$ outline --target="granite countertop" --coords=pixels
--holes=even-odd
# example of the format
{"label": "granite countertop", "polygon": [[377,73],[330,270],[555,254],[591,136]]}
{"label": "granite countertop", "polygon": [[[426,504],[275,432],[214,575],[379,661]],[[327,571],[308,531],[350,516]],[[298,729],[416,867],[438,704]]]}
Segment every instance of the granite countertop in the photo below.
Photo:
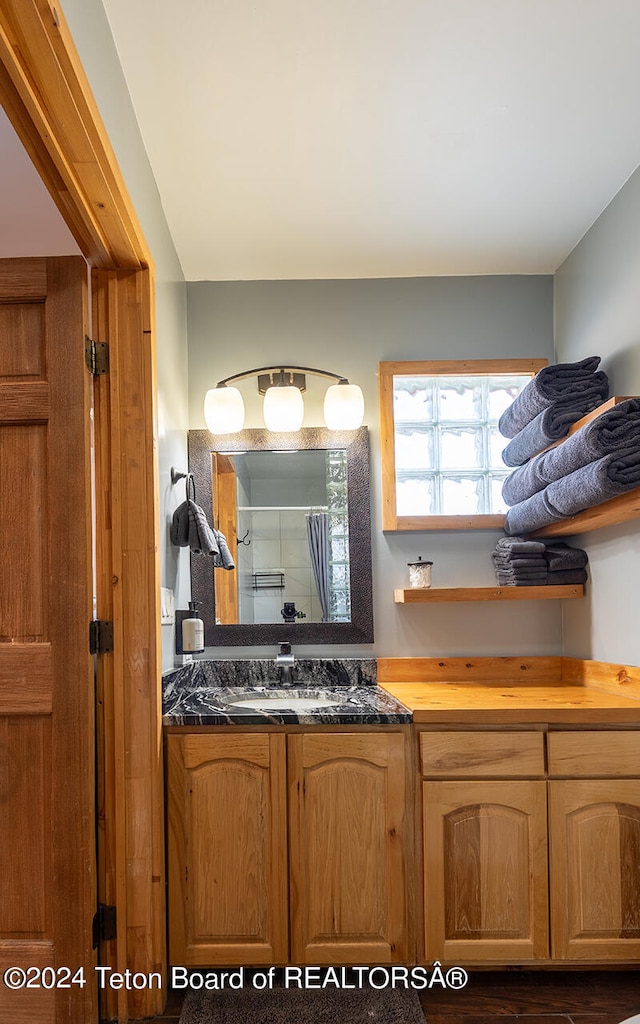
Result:
{"label": "granite countertop", "polygon": [[[280,683],[273,661],[196,661],[165,676],[163,688],[163,722],[164,726],[263,725],[407,724],[412,720],[411,712],[389,693],[376,685],[376,661],[355,659],[333,660],[298,660],[291,685],[285,687]],[[261,703],[276,695],[278,699],[276,707],[260,709],[246,702]],[[307,699],[331,701],[323,706],[306,706]]]}

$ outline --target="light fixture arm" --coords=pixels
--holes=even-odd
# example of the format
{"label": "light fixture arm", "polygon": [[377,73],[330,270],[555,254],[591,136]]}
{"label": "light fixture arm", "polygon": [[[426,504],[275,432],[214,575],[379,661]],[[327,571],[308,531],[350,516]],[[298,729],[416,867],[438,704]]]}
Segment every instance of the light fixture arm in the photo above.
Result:
{"label": "light fixture arm", "polygon": [[304,373],[310,373],[318,376],[327,378],[343,384],[350,383],[346,377],[326,371],[304,366],[300,366],[280,363],[274,365],[261,367],[230,376],[219,381],[216,385],[217,388],[225,387],[229,383],[265,373],[269,373],[275,371],[280,373],[296,371]]}

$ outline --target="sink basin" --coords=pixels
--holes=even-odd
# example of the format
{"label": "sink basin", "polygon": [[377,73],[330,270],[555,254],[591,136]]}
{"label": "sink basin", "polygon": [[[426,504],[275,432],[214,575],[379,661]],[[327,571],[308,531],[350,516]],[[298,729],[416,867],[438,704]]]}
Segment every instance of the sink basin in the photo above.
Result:
{"label": "sink basin", "polygon": [[295,712],[303,712],[316,709],[339,706],[345,703],[345,697],[338,694],[327,693],[313,694],[298,690],[284,691],[280,690],[269,693],[259,694],[246,694],[235,700],[229,701],[230,706],[240,708],[262,711],[270,711],[291,710]]}

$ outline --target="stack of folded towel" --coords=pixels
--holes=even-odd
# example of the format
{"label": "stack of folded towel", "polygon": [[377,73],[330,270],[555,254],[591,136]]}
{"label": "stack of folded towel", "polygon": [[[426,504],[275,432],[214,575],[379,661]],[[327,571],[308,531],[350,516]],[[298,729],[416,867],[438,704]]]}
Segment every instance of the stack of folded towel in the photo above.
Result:
{"label": "stack of folded towel", "polygon": [[521,465],[534,455],[566,435],[571,425],[605,401],[609,393],[609,383],[606,373],[597,370],[601,357],[593,356],[574,363],[561,363],[545,367],[536,374],[501,417],[498,426],[501,434],[511,440],[502,453],[504,464],[513,467]]}
{"label": "stack of folded towel", "polygon": [[546,526],[640,486],[640,399],[632,398],[620,403],[591,421],[558,446],[543,452],[513,471],[505,480],[502,491],[505,502],[512,506],[506,514],[505,532],[510,535],[528,533]]}
{"label": "stack of folded towel", "polygon": [[545,543],[544,557],[547,563],[548,569],[547,584],[552,585],[575,584],[584,584],[587,580],[587,574],[586,570],[588,559],[587,553],[582,549],[572,547],[560,541],[554,540]]}
{"label": "stack of folded towel", "polygon": [[587,555],[584,550],[570,547],[562,542],[554,541],[545,544],[541,541],[531,541],[519,536],[500,538],[491,556],[493,561],[497,582],[502,586],[533,586],[583,584],[587,579]]}
{"label": "stack of folded towel", "polygon": [[548,569],[544,556],[545,545],[541,542],[528,541],[521,537],[504,537],[499,540],[492,555],[497,582],[501,585],[510,586],[535,586],[546,585],[547,581]]}

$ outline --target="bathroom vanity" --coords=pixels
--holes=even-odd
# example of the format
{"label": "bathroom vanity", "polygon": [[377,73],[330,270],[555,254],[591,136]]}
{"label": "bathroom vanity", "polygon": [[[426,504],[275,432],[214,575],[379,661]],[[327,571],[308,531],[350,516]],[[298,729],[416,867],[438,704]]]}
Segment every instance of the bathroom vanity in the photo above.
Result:
{"label": "bathroom vanity", "polygon": [[485,965],[524,964],[623,964],[640,962],[640,670],[567,658],[487,659],[382,659],[377,667],[384,685],[413,711],[417,778],[417,860],[421,884],[418,960]]}
{"label": "bathroom vanity", "polygon": [[269,662],[251,662],[254,676],[239,687],[229,686],[236,662],[198,662],[191,679],[170,681],[164,694],[167,761],[170,961],[187,965],[285,964],[460,963],[471,966],[625,964],[640,962],[640,670],[562,658],[381,659],[375,662],[308,662],[304,695],[342,698],[329,706],[295,710],[277,704],[268,710],[249,706],[274,693],[266,684]]}
{"label": "bathroom vanity", "polygon": [[408,871],[413,852],[410,712],[375,684],[375,662],[299,662],[297,686],[286,689],[264,685],[273,663],[252,661],[252,675],[239,686],[229,686],[224,670],[234,677],[233,663],[196,663],[191,676],[170,682],[165,692],[168,813],[169,933],[171,962],[186,965],[407,963],[414,949],[408,926]]}

